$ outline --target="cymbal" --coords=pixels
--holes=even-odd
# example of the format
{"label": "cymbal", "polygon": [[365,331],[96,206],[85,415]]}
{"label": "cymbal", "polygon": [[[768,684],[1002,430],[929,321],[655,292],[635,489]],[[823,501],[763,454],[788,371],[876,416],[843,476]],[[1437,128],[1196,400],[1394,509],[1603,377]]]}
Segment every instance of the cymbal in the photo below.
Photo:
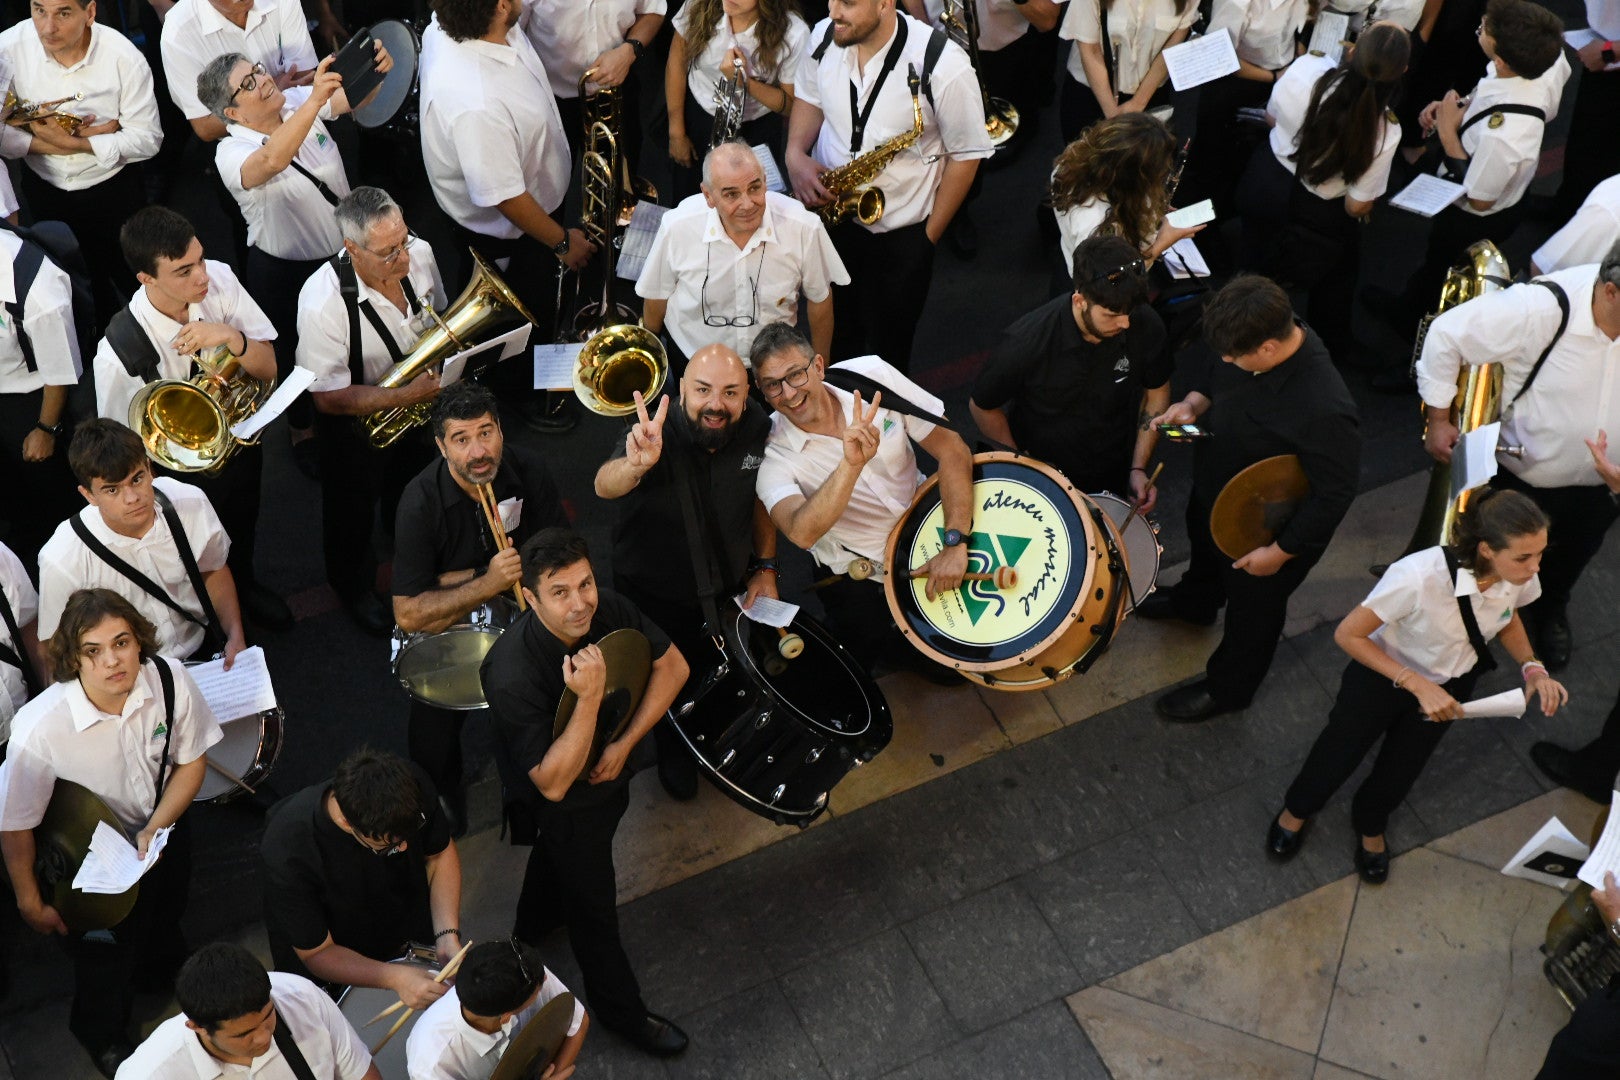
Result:
{"label": "cymbal", "polygon": [[[586,772],[597,763],[606,744],[622,735],[639,705],[650,676],[652,662],[650,641],[638,631],[626,628],[611,632],[595,643],[602,653],[606,664],[606,677],[602,701],[598,712],[596,732],[586,766]],[[565,689],[559,701],[554,721],[553,737],[560,739],[579,700],[573,690]]]}
{"label": "cymbal", "polygon": [[1310,493],[1310,486],[1298,456],[1290,454],[1270,457],[1254,463],[1241,471],[1226,484],[1215,501],[1210,517],[1210,532],[1217,547],[1230,558],[1237,559],[1255,549],[1271,544]]}
{"label": "cymbal", "polygon": [[575,998],[571,993],[564,992],[548,1002],[519,1030],[500,1059],[490,1080],[531,1080],[540,1076],[557,1055],[567,1036],[574,1012]]}
{"label": "cymbal", "polygon": [[139,883],[120,894],[85,893],[72,887],[73,880],[85,858],[98,823],[104,821],[122,835],[127,835],[121,822],[95,793],[76,783],[59,778],[41,823],[34,830],[36,846],[36,871],[45,901],[57,910],[70,930],[78,933],[115,927],[128,916],[138,895]]}

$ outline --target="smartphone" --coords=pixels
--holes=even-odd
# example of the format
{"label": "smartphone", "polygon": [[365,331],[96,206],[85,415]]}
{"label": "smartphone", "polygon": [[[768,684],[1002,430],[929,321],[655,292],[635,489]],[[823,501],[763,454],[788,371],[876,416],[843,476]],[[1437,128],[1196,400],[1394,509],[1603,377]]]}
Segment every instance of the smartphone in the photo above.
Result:
{"label": "smartphone", "polygon": [[1172,425],[1168,424],[1160,424],[1158,429],[1167,439],[1179,441],[1212,437],[1212,432],[1195,424]]}
{"label": "smartphone", "polygon": [[1207,199],[1187,207],[1172,211],[1166,215],[1166,220],[1172,227],[1180,229],[1193,227],[1215,220],[1215,213],[1212,201]]}

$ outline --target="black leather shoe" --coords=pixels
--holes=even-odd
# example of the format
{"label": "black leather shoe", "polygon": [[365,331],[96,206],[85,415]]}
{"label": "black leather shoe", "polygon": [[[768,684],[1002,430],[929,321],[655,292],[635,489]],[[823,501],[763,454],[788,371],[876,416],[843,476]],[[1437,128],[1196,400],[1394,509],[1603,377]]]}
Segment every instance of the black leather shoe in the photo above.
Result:
{"label": "black leather shoe", "polygon": [[1187,613],[1176,605],[1172,591],[1156,591],[1140,602],[1133,610],[1133,615],[1150,620],[1165,620],[1174,619],[1200,626],[1211,626],[1215,621],[1215,612],[1204,615]]}
{"label": "black leather shoe", "polygon": [[1591,777],[1588,770],[1583,768],[1578,754],[1551,742],[1541,741],[1532,745],[1530,753],[1533,763],[1550,779],[1561,786],[1569,788],[1596,802],[1607,805],[1613,801],[1613,781],[1605,782]]}
{"label": "black leather shoe", "polygon": [[670,1020],[649,1012],[641,1021],[628,1028],[615,1028],[621,1034],[640,1049],[655,1056],[666,1057],[677,1055],[687,1048],[689,1040],[685,1032]]}
{"label": "black leather shoe", "polygon": [[1280,813],[1272,822],[1268,830],[1266,844],[1268,855],[1279,861],[1291,860],[1299,851],[1303,842],[1303,835],[1309,824],[1309,820],[1297,830],[1289,830],[1280,825]]}
{"label": "black leather shoe", "polygon": [[383,638],[390,637],[394,623],[390,607],[382,599],[372,592],[366,592],[347,602],[346,608],[350,616],[363,631],[372,636]]}
{"label": "black leather shoe", "polygon": [[135,1048],[125,1040],[118,1040],[92,1056],[96,1067],[101,1074],[111,1080],[115,1077],[121,1064],[133,1054]]}
{"label": "black leather shoe", "polygon": [[467,835],[467,792],[460,787],[453,791],[448,791],[439,796],[439,809],[444,815],[444,823],[449,826],[451,836],[458,840]]}
{"label": "black leather shoe", "polygon": [[1390,866],[1390,857],[1387,849],[1381,852],[1373,852],[1363,848],[1358,838],[1354,859],[1355,865],[1363,882],[1372,885],[1382,884],[1387,880]]}
{"label": "black leather shoe", "polygon": [[1242,707],[1220,703],[1209,694],[1207,681],[1202,680],[1167,693],[1156,701],[1155,708],[1161,716],[1170,721],[1188,723],[1201,722],[1222,714],[1237,711]]}
{"label": "black leather shoe", "polygon": [[275,632],[286,632],[294,627],[294,617],[283,599],[258,582],[251,581],[244,584],[238,583],[238,594],[243,614],[260,628]]}
{"label": "black leather shoe", "polygon": [[657,770],[661,784],[670,796],[679,801],[689,801],[696,797],[698,789],[697,767],[691,756],[683,750],[674,750],[668,753],[661,753],[658,761]]}
{"label": "black leather shoe", "polygon": [[1539,616],[1536,638],[1537,655],[1552,673],[1561,671],[1568,666],[1572,649],[1572,635],[1566,612],[1561,611],[1544,613]]}

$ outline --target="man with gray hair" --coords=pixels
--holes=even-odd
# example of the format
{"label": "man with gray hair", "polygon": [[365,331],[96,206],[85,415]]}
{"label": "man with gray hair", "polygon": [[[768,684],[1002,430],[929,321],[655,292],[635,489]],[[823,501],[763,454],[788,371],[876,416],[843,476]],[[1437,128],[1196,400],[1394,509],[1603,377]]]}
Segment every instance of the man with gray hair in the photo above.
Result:
{"label": "man with gray hair", "polygon": [[656,332],[665,331],[676,347],[676,368],[703,346],[720,342],[746,358],[760,327],[773,322],[797,323],[802,293],[814,351],[830,356],[834,321],[831,285],[848,283],[850,279],[819,217],[788,196],[767,191],[763,169],[753,150],[742,142],[727,142],[709,151],[703,162],[701,193],[685,199],[663,217],[636,288],[645,300],[643,324]]}
{"label": "man with gray hair", "polygon": [[380,504],[384,531],[391,532],[401,491],[410,478],[426,466],[434,453],[422,430],[412,431],[382,451],[370,445],[358,419],[377,410],[431,401],[439,392],[438,375],[430,371],[395,389],[375,385],[407,354],[445,302],[445,287],[430,245],[411,234],[395,201],[381,188],[361,186],[338,201],[333,218],[341,236],[341,251],[307,279],[297,299],[297,364],[315,375],[309,391],[314,402],[323,508],[323,542],[327,579],[358,623],[368,631],[385,637],[393,624],[388,603],[376,593],[376,565],[371,542],[375,516]]}

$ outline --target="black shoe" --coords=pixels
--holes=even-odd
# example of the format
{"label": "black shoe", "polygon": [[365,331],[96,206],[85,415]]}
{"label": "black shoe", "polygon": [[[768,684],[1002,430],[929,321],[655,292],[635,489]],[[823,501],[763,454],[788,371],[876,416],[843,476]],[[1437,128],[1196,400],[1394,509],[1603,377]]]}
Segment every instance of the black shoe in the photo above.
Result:
{"label": "black shoe", "polygon": [[688,752],[683,749],[674,749],[667,753],[661,753],[658,760],[657,771],[661,784],[670,796],[679,801],[689,801],[696,797],[698,790],[698,779],[696,763]]}
{"label": "black shoe", "polygon": [[133,1054],[135,1048],[126,1040],[118,1040],[92,1056],[96,1067],[101,1074],[111,1080],[115,1077],[121,1064]]}
{"label": "black shoe", "polygon": [[293,460],[299,472],[311,480],[319,481],[319,460],[318,437],[310,436],[293,442],[291,447]]}
{"label": "black shoe", "polygon": [[256,581],[238,584],[238,594],[243,614],[260,628],[276,632],[284,632],[292,629],[295,621],[291,611],[283,599]]}
{"label": "black shoe", "polygon": [[1388,879],[1390,863],[1389,851],[1373,852],[1364,848],[1358,839],[1354,857],[1354,862],[1362,881],[1370,885],[1381,885]]}
{"label": "black shoe", "polygon": [[1241,706],[1222,704],[1209,694],[1207,681],[1202,680],[1167,693],[1156,701],[1155,706],[1161,717],[1174,722],[1192,723],[1204,721],[1219,715],[1240,710]]}
{"label": "black shoe", "polygon": [[1408,369],[1404,367],[1386,367],[1374,373],[1369,380],[1370,385],[1374,391],[1385,394],[1398,395],[1415,394],[1417,390],[1416,382]]}
{"label": "black shoe", "polygon": [[688,1047],[689,1039],[685,1032],[670,1020],[649,1012],[641,1021],[627,1028],[619,1028],[608,1025],[643,1051],[659,1057],[669,1057],[680,1053]]}
{"label": "black shoe", "polygon": [[1561,611],[1544,613],[1539,616],[1536,637],[1537,655],[1552,674],[1566,669],[1570,659],[1572,648],[1572,635],[1566,612]]}
{"label": "black shoe", "polygon": [[1165,620],[1174,619],[1198,626],[1211,626],[1215,621],[1215,612],[1204,615],[1188,613],[1177,607],[1172,591],[1156,591],[1140,602],[1131,612],[1135,616],[1151,620]]}
{"label": "black shoe", "polygon": [[1308,819],[1298,830],[1289,830],[1280,825],[1280,815],[1273,818],[1267,833],[1266,845],[1268,855],[1279,861],[1291,860],[1299,851],[1303,842],[1303,835],[1309,823]]}
{"label": "black shoe", "polygon": [[456,789],[440,794],[438,798],[439,806],[446,819],[447,825],[451,836],[458,839],[465,835],[468,826],[467,819],[465,789],[458,787]]}
{"label": "black shoe", "polygon": [[346,608],[350,616],[363,631],[372,636],[383,638],[390,638],[394,622],[390,607],[374,593],[368,591],[347,602]]}
{"label": "black shoe", "polygon": [[1542,773],[1560,786],[1569,788],[1600,804],[1611,804],[1614,792],[1613,781],[1605,782],[1593,779],[1582,766],[1579,755],[1575,752],[1548,741],[1539,741],[1530,747],[1530,755],[1533,762]]}

